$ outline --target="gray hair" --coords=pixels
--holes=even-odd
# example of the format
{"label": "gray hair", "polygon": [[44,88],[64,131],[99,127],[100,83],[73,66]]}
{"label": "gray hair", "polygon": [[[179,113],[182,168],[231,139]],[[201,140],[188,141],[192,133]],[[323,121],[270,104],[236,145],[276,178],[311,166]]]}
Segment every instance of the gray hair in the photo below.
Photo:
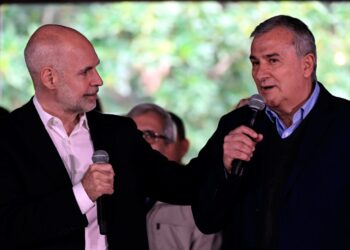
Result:
{"label": "gray hair", "polygon": [[159,115],[163,121],[164,125],[164,129],[163,133],[167,138],[167,143],[172,143],[176,141],[177,136],[177,132],[176,127],[170,115],[166,110],[159,106],[155,104],[151,103],[143,103],[135,106],[125,115],[131,118],[148,113],[149,112],[153,112]]}
{"label": "gray hair", "polygon": [[317,80],[316,74],[317,60],[317,53],[316,48],[315,39],[312,33],[309,29],[307,25],[300,20],[296,18],[290,16],[284,15],[279,15],[270,18],[259,24],[254,30],[249,37],[253,38],[270,31],[277,27],[282,27],[286,28],[292,32],[294,36],[294,45],[298,56],[304,56],[310,53],[314,55],[315,59],[315,63],[312,75],[312,80],[315,81]]}

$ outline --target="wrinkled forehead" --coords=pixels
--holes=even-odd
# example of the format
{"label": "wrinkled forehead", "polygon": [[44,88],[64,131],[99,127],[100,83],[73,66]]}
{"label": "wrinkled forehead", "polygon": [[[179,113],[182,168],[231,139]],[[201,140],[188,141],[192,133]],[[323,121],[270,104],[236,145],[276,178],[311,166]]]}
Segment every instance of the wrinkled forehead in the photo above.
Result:
{"label": "wrinkled forehead", "polygon": [[277,50],[280,48],[285,47],[294,46],[294,35],[289,29],[281,27],[277,27],[267,32],[260,34],[259,35],[254,37],[251,44],[251,53],[253,54],[254,52],[264,50],[264,51],[269,50]]}
{"label": "wrinkled forehead", "polygon": [[280,27],[276,27],[266,32],[260,34],[254,37],[252,41],[252,47],[253,45],[254,44],[258,44],[262,42],[273,41],[283,43],[293,43],[294,39],[294,35],[292,31],[285,27],[279,26]]}
{"label": "wrinkled forehead", "polygon": [[142,130],[147,129],[153,130],[153,131],[158,133],[162,133],[164,129],[164,122],[161,116],[157,113],[152,111],[150,111],[134,116],[133,119],[137,125],[138,128]]}

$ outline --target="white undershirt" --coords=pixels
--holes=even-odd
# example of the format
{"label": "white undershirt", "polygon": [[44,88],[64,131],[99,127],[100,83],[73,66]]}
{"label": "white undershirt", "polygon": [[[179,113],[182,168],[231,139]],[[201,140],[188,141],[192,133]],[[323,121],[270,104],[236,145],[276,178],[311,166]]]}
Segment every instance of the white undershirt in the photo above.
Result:
{"label": "white undershirt", "polygon": [[88,168],[92,163],[93,145],[91,140],[86,116],[85,114],[81,115],[79,122],[74,128],[71,134],[68,136],[60,119],[51,115],[43,110],[36,97],[34,96],[33,100],[37,111],[63,162],[72,182],[74,195],[82,213],[86,215],[88,220],[88,225],[85,229],[85,250],[106,250],[107,248],[106,236],[100,234],[97,219],[97,210],[96,203],[92,202],[86,193],[82,185],[81,181]]}

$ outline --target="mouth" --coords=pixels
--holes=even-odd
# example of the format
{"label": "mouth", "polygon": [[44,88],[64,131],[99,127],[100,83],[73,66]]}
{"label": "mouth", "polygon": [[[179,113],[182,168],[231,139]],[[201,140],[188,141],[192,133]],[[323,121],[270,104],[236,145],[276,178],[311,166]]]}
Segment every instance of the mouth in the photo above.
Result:
{"label": "mouth", "polygon": [[263,91],[268,91],[274,88],[274,86],[272,85],[268,85],[270,86],[260,86],[260,89]]}
{"label": "mouth", "polygon": [[85,96],[92,97],[97,97],[98,90],[95,91],[86,93]]}
{"label": "mouth", "polygon": [[88,99],[91,100],[95,100],[93,101],[97,100],[98,96],[97,97],[97,93],[91,93],[83,95]]}

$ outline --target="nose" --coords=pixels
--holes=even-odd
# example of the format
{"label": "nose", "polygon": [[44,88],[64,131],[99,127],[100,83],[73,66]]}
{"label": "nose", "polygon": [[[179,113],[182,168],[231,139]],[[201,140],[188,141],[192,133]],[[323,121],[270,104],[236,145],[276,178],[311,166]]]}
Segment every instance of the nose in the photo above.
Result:
{"label": "nose", "polygon": [[96,69],[95,68],[94,74],[94,78],[93,76],[92,82],[94,86],[101,86],[103,85],[103,81],[100,75]]}
{"label": "nose", "polygon": [[152,147],[153,149],[153,145],[157,142],[155,140],[149,137],[145,137],[145,139]]}
{"label": "nose", "polygon": [[260,63],[260,64],[254,67],[252,72],[254,80],[260,82],[261,82],[265,80],[269,75],[269,71],[267,65],[263,63]]}

